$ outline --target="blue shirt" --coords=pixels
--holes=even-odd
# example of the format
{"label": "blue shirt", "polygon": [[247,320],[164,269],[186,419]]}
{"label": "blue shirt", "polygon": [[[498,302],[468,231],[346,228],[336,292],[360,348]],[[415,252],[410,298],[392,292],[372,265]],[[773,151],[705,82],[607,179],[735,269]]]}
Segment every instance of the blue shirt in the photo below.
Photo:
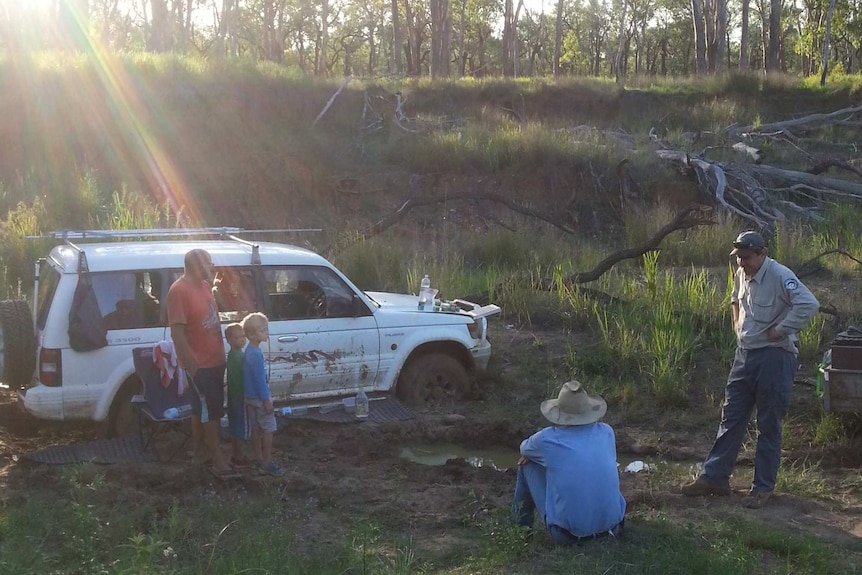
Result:
{"label": "blue shirt", "polygon": [[263,401],[270,400],[270,394],[265,366],[264,356],[260,348],[249,345],[244,352],[243,363],[243,377],[244,395],[246,399],[257,399]]}
{"label": "blue shirt", "polygon": [[521,455],[546,468],[546,478],[545,525],[558,525],[579,537],[587,536],[609,530],[624,518],[626,503],[620,491],[614,432],[606,423],[597,422],[592,424],[573,426],[554,426],[543,429],[522,442],[520,448]]}

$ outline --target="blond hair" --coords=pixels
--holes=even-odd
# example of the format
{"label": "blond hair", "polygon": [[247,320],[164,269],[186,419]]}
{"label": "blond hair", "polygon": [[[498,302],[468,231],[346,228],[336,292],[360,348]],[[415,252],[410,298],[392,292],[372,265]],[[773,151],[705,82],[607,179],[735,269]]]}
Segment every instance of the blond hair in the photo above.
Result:
{"label": "blond hair", "polygon": [[256,312],[248,315],[241,321],[241,326],[246,336],[247,337],[261,328],[268,326],[268,318],[262,313]]}
{"label": "blond hair", "polygon": [[225,328],[225,337],[230,337],[231,333],[237,331],[244,334],[243,326],[239,323],[229,323]]}

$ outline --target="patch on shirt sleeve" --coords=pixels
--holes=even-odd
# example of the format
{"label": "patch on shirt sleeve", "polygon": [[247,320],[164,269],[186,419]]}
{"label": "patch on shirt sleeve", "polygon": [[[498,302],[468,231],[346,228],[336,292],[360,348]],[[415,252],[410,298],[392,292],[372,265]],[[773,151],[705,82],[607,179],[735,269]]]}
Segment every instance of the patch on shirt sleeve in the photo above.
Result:
{"label": "patch on shirt sleeve", "polygon": [[794,278],[790,277],[792,278],[787,278],[784,282],[784,287],[789,291],[794,291],[798,289],[798,281]]}

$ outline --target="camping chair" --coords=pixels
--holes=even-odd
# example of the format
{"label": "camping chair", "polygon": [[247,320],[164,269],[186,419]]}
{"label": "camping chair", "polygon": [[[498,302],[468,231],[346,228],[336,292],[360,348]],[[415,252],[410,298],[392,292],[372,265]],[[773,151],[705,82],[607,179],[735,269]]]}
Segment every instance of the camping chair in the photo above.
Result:
{"label": "camping chair", "polygon": [[[167,387],[162,384],[161,373],[153,358],[153,347],[133,348],[132,353],[136,372],[142,383],[143,395],[135,395],[132,399],[133,406],[137,409],[139,416],[139,434],[141,447],[144,452],[151,446],[155,447],[155,441],[158,434],[174,430],[183,434],[184,438],[177,451],[183,448],[188,440],[189,434],[185,422],[192,417],[189,402],[177,394],[177,371]],[[176,418],[165,418],[165,410],[173,407],[182,409],[186,413]]]}

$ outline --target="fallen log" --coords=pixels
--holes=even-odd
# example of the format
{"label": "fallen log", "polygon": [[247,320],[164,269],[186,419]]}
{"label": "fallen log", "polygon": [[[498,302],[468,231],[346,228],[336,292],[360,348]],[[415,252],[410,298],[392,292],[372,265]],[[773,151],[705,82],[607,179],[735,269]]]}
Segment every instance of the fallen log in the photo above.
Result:
{"label": "fallen log", "polygon": [[805,184],[823,189],[831,189],[839,192],[843,192],[862,200],[862,184],[857,183],[842,179],[824,176],[822,175],[783,169],[761,164],[757,166],[749,166],[753,171],[770,177],[792,182]]}
{"label": "fallen log", "polygon": [[862,111],[862,106],[855,106],[846,108],[830,113],[817,113],[798,118],[756,126],[752,124],[744,126],[732,126],[725,131],[730,135],[737,136],[754,133],[762,134],[770,132],[777,132],[800,126],[806,126],[820,122],[842,123],[847,122],[849,118],[838,119],[842,116],[851,116]]}

